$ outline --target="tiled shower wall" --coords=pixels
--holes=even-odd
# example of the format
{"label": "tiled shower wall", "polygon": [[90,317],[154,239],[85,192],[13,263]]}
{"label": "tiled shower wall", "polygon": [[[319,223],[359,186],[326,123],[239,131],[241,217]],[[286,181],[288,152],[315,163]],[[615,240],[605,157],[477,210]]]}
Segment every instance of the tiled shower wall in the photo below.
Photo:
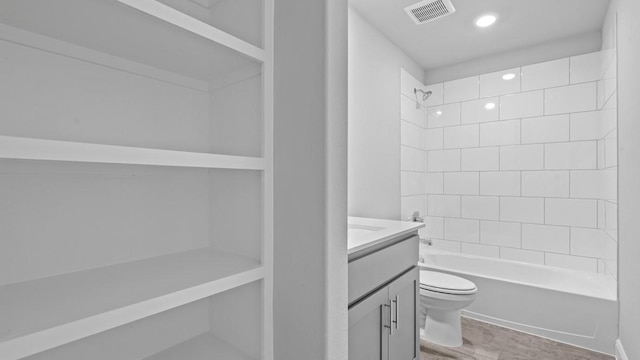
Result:
{"label": "tiled shower wall", "polygon": [[[414,210],[426,215],[427,228],[422,232],[421,237],[432,239],[434,248],[477,255],[615,275],[617,206],[617,174],[615,52],[603,51],[426,86],[402,71],[401,103],[401,206],[403,219],[409,217]],[[422,109],[416,109],[415,87],[433,92]]]}

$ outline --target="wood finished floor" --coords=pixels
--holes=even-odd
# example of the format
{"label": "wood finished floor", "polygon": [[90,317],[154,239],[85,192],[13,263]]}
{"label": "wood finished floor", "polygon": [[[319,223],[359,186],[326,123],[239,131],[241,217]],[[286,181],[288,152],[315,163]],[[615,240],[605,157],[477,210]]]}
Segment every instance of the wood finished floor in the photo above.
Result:
{"label": "wood finished floor", "polygon": [[443,347],[421,340],[420,346],[421,350],[421,360],[614,360],[614,357],[594,352],[546,339],[463,317],[462,320],[463,346],[458,348],[451,348]]}

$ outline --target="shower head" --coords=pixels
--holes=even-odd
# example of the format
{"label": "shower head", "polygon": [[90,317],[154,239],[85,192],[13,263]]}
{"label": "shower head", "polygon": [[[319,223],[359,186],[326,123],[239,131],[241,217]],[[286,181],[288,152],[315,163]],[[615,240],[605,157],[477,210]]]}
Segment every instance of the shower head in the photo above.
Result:
{"label": "shower head", "polygon": [[420,109],[422,105],[421,106],[421,102],[418,98],[418,92],[421,92],[422,94],[422,100],[423,102],[427,100],[432,94],[432,91],[425,91],[421,89],[414,88],[414,93],[416,97],[416,109]]}

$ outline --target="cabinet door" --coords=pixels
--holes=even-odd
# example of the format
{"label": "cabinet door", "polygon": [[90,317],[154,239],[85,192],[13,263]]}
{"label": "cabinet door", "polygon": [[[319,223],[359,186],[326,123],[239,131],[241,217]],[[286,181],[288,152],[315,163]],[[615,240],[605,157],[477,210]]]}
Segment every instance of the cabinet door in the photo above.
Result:
{"label": "cabinet door", "polygon": [[419,358],[419,337],[417,317],[417,306],[419,299],[419,269],[415,267],[390,284],[389,287],[389,297],[391,301],[391,313],[392,325],[391,334],[389,338],[389,359],[394,360],[413,360]]}
{"label": "cabinet door", "polygon": [[389,360],[388,341],[390,326],[390,306],[388,298],[388,288],[385,287],[350,307],[348,312],[349,316],[348,346],[349,360]]}

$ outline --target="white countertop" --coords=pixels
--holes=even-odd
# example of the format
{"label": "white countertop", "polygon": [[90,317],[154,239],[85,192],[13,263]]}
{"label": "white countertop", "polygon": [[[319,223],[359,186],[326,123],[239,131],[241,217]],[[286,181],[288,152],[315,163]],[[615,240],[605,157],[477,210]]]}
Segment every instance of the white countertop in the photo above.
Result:
{"label": "white countertop", "polygon": [[348,217],[348,254],[351,254],[394,238],[414,232],[426,225],[423,223],[417,222],[401,221],[355,217]]}

